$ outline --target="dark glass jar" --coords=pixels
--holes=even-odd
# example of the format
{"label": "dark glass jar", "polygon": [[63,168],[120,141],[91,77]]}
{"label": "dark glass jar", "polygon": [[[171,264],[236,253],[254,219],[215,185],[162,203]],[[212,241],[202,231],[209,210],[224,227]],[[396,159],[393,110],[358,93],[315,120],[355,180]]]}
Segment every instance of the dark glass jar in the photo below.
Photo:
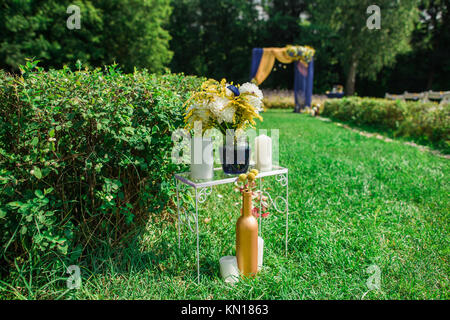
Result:
{"label": "dark glass jar", "polygon": [[223,170],[225,174],[235,175],[238,174],[246,173],[248,170],[250,162],[250,147],[247,139],[239,142],[235,141],[230,143],[224,143],[220,148],[220,158]]}

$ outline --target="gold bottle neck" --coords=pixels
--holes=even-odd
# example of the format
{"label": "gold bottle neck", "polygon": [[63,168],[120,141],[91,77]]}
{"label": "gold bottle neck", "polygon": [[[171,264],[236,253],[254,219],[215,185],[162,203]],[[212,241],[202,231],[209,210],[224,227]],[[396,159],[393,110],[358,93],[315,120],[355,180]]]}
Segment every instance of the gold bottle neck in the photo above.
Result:
{"label": "gold bottle neck", "polygon": [[244,190],[243,195],[243,206],[242,215],[245,216],[251,216],[252,206],[252,192],[249,190]]}

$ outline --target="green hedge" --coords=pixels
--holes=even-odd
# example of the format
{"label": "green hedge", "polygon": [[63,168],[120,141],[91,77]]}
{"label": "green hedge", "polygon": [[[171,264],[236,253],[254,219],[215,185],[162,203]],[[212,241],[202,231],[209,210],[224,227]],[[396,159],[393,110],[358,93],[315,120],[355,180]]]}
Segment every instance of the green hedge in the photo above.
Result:
{"label": "green hedge", "polygon": [[442,150],[446,153],[450,153],[450,105],[440,105],[433,103],[410,102],[371,98],[350,97],[341,99],[331,99],[326,101],[324,106],[323,115],[338,120],[353,123],[357,125],[366,125],[394,132],[394,136],[403,136],[413,138],[419,142],[432,145]]}
{"label": "green hedge", "polygon": [[2,254],[1,263],[3,270],[29,258],[46,256],[79,258],[83,248],[94,247],[99,240],[111,242],[118,239],[149,214],[163,210],[171,194],[170,177],[178,167],[171,162],[171,131],[183,125],[182,106],[194,88],[200,85],[200,79],[171,74],[158,76],[142,71],[124,75],[114,65],[101,70],[81,70],[74,72],[66,68],[61,70],[45,72],[33,62],[28,62],[26,67],[22,67],[23,76],[13,76],[0,70],[0,237]]}

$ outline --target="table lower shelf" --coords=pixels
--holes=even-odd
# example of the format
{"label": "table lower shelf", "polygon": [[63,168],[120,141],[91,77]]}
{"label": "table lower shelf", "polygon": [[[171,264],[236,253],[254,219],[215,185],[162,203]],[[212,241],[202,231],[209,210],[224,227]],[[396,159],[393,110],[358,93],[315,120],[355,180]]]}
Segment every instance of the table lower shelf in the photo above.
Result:
{"label": "table lower shelf", "polygon": [[[206,202],[213,191],[213,187],[226,184],[233,184],[236,180],[237,176],[226,176],[223,172],[221,168],[217,168],[213,179],[208,181],[202,180],[196,180],[192,181],[189,176],[189,172],[181,173],[175,175],[176,192],[177,200],[177,209],[178,221],[177,225],[178,233],[178,246],[180,249],[181,243],[181,226],[186,225],[191,232],[195,232],[196,236],[196,242],[197,271],[198,281],[200,281],[200,263],[199,222],[199,210],[200,205]],[[268,209],[271,208],[280,213],[286,214],[285,252],[287,256],[288,244],[289,199],[288,178],[288,168],[277,167],[273,170],[268,172],[262,172],[256,177],[259,190],[263,196],[267,197]],[[193,200],[195,201],[192,210],[180,205],[180,191],[181,185],[194,188],[194,195]],[[272,196],[269,191],[265,190],[264,185],[268,183],[261,178],[274,176],[277,185],[285,188],[285,195]],[[259,215],[259,226],[261,234],[262,223],[261,215]],[[260,197],[259,209],[261,213],[261,202],[264,197]],[[271,190],[273,190],[274,184],[271,184]]]}

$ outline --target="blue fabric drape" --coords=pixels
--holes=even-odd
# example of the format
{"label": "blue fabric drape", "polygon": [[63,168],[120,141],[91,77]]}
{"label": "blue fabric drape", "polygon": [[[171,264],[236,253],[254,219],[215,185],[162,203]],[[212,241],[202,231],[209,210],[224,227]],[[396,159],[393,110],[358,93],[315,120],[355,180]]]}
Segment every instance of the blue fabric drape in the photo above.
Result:
{"label": "blue fabric drape", "polygon": [[295,98],[296,110],[300,110],[306,107],[311,107],[311,103],[313,91],[314,65],[314,60],[311,60],[307,68],[300,62],[296,62],[294,68],[294,90]]}
{"label": "blue fabric drape", "polygon": [[[312,98],[313,90],[314,68],[314,60],[312,60],[307,67],[302,63],[298,61],[294,63],[294,83],[295,107],[295,111],[299,111],[306,107],[311,107]],[[254,79],[258,71],[264,50],[263,48],[254,48],[252,51],[252,60],[251,65],[250,80]]]}
{"label": "blue fabric drape", "polygon": [[252,60],[251,65],[250,80],[251,80],[256,76],[260,63],[263,53],[263,49],[261,48],[254,48],[252,51]]}

